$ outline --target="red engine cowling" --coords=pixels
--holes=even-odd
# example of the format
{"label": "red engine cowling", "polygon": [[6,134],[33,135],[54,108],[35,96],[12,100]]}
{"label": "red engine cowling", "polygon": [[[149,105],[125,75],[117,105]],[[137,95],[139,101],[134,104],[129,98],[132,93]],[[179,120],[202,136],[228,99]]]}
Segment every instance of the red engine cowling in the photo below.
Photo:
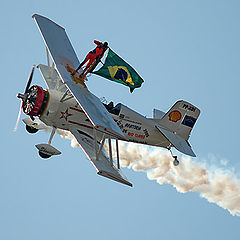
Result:
{"label": "red engine cowling", "polygon": [[44,111],[46,109],[49,97],[49,96],[48,92],[41,87],[36,85],[34,85],[27,91],[27,95],[26,99],[24,99],[22,107],[23,107],[23,112],[31,117],[36,116],[40,116]]}

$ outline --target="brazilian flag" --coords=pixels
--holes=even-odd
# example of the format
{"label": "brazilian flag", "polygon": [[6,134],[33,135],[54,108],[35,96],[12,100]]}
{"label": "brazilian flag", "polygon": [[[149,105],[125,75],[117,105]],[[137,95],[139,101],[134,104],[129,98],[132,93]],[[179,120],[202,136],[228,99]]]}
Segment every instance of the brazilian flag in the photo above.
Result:
{"label": "brazilian flag", "polygon": [[125,85],[130,87],[130,91],[133,92],[134,89],[137,88],[141,87],[141,85],[144,81],[134,69],[127,63],[114,52],[109,48],[109,51],[105,62],[103,66],[97,71],[96,71],[92,73],[99,75],[108,79]]}

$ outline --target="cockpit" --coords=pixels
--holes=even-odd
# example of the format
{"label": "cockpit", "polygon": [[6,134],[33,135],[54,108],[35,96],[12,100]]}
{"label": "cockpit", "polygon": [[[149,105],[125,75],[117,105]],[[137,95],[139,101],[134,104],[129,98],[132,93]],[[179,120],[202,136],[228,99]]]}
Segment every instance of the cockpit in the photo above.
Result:
{"label": "cockpit", "polygon": [[107,104],[104,104],[104,105],[108,111],[110,113],[115,115],[119,115],[121,108],[121,103],[118,103],[115,107],[114,104],[111,100],[111,102]]}

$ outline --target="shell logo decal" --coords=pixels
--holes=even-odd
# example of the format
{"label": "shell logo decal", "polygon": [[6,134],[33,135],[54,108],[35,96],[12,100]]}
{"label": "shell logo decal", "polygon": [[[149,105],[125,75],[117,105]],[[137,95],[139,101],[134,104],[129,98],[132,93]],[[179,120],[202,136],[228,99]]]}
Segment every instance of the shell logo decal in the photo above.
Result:
{"label": "shell logo decal", "polygon": [[179,111],[175,110],[169,113],[171,114],[167,115],[169,116],[169,120],[173,122],[175,122],[179,121],[182,117],[181,113]]}

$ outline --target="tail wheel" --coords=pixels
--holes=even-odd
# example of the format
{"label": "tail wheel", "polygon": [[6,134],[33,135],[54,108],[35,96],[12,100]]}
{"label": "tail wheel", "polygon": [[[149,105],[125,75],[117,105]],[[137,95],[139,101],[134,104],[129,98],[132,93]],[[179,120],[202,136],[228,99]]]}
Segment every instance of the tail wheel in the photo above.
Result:
{"label": "tail wheel", "polygon": [[177,156],[173,156],[174,159],[173,164],[174,166],[178,166],[179,164],[179,160],[178,162]]}

